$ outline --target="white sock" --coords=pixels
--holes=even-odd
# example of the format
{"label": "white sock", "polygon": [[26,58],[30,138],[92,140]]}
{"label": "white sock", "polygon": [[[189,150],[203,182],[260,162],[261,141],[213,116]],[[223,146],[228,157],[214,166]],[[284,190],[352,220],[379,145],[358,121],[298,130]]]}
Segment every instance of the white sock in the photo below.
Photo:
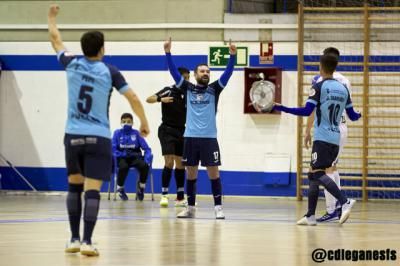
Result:
{"label": "white sock", "polygon": [[[327,211],[329,214],[333,213],[336,209],[336,198],[332,195],[325,189],[324,191],[326,202],[326,207]],[[326,175],[331,178],[334,182],[335,180],[335,178],[333,173],[328,174]]]}
{"label": "white sock", "polygon": [[333,173],[334,177],[334,180],[337,185],[339,188],[339,189],[341,188],[340,181],[340,176],[338,171],[334,171]]}

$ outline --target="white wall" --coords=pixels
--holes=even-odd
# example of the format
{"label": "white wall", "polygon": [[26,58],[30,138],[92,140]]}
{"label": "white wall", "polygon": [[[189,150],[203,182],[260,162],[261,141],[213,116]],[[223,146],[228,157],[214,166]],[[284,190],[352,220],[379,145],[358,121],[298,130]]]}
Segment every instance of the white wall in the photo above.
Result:
{"label": "white wall", "polygon": [[[46,167],[64,167],[63,135],[66,116],[67,90],[65,73],[60,71],[4,71],[0,86],[0,151],[17,166]],[[243,115],[244,79],[243,71],[235,71],[226,89],[221,95],[218,113],[218,136],[220,143],[224,170],[255,171],[265,171],[265,158],[286,154],[292,158],[292,171],[295,171],[296,139],[296,118],[288,115]],[[167,71],[123,71],[123,75],[144,102],[145,98],[166,86],[172,84],[172,79]],[[122,43],[106,43],[106,51],[107,55],[163,55],[162,42],[126,42]],[[161,168],[163,164],[157,132],[161,119],[160,104],[144,104],[151,128],[151,134],[147,139],[155,155],[154,168]],[[49,43],[0,43],[0,54],[7,55],[25,54],[30,55],[40,55],[53,54]],[[293,106],[297,103],[297,72],[284,72],[282,78],[282,103]],[[223,45],[219,42],[180,42],[173,44],[173,54],[191,55],[189,54],[206,55],[210,45]],[[112,130],[118,127],[121,113],[130,111],[127,102],[115,91],[111,103],[110,114]],[[274,54],[295,54],[297,50],[297,43],[274,43]],[[259,51],[259,43],[243,43],[239,45],[249,46],[249,54],[257,55]],[[79,54],[79,43],[66,43],[70,51]],[[222,71],[212,71],[212,79],[217,79]],[[286,172],[288,168],[280,170]]]}

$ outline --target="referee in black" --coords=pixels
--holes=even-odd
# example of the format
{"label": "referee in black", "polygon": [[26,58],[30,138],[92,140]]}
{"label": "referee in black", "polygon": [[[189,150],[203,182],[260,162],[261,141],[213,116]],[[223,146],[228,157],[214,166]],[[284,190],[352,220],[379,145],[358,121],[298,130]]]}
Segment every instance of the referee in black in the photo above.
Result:
{"label": "referee in black", "polygon": [[[184,140],[183,135],[185,130],[186,112],[186,103],[183,91],[177,88],[173,85],[165,88],[153,95],[147,98],[147,103],[155,103],[160,102],[162,111],[162,122],[158,131],[158,136],[161,144],[162,152],[165,161],[165,165],[162,172],[162,196],[160,202],[160,207],[168,207],[168,192],[173,169],[175,163],[175,177],[177,188],[177,197],[175,203],[175,207],[186,207],[187,203],[184,198],[185,169],[182,164],[183,146]],[[183,67],[178,68],[178,70],[185,80],[189,80],[190,76],[190,71]]]}

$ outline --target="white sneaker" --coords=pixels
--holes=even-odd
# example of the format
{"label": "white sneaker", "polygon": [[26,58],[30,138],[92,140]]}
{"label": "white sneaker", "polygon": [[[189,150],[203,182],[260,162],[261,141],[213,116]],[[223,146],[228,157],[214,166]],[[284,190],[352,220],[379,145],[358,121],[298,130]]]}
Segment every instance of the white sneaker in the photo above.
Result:
{"label": "white sneaker", "polygon": [[225,216],[223,212],[223,209],[221,205],[217,205],[216,207],[215,205],[215,213],[216,219],[225,219]]}
{"label": "white sneaker", "polygon": [[356,202],[356,200],[350,199],[348,199],[347,203],[345,203],[342,207],[342,214],[340,218],[339,223],[342,224],[346,222],[350,215],[351,209]]}
{"label": "white sneaker", "polygon": [[90,245],[86,243],[82,243],[80,250],[80,252],[82,255],[91,256],[99,256],[99,252],[98,251],[94,246],[90,244]]}
{"label": "white sneaker", "polygon": [[195,218],[195,214],[196,210],[194,206],[188,206],[185,210],[181,211],[177,216],[177,218]]}
{"label": "white sneaker", "polygon": [[160,207],[167,208],[169,203],[169,200],[167,195],[162,195],[160,202]]}
{"label": "white sneaker", "polygon": [[75,253],[80,252],[81,246],[81,244],[79,240],[76,240],[72,241],[68,241],[66,245],[65,252],[68,253]]}
{"label": "white sneaker", "polygon": [[297,221],[297,225],[303,225],[312,226],[316,226],[317,224],[316,220],[315,215],[313,215],[309,217],[305,216],[304,216],[299,220]]}
{"label": "white sneaker", "polygon": [[185,199],[179,200],[176,199],[175,202],[175,207],[187,207],[188,205],[188,203]]}

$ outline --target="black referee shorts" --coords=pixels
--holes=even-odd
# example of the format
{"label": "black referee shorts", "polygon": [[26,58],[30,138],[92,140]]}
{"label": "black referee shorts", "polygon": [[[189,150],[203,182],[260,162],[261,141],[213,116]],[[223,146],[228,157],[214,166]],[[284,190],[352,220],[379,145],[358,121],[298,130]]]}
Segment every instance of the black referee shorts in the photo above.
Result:
{"label": "black referee shorts", "polygon": [[164,124],[161,124],[158,130],[158,137],[160,141],[162,151],[162,155],[173,155],[182,157],[183,153],[184,138],[183,137],[184,132],[185,128],[180,128],[168,126]]}

